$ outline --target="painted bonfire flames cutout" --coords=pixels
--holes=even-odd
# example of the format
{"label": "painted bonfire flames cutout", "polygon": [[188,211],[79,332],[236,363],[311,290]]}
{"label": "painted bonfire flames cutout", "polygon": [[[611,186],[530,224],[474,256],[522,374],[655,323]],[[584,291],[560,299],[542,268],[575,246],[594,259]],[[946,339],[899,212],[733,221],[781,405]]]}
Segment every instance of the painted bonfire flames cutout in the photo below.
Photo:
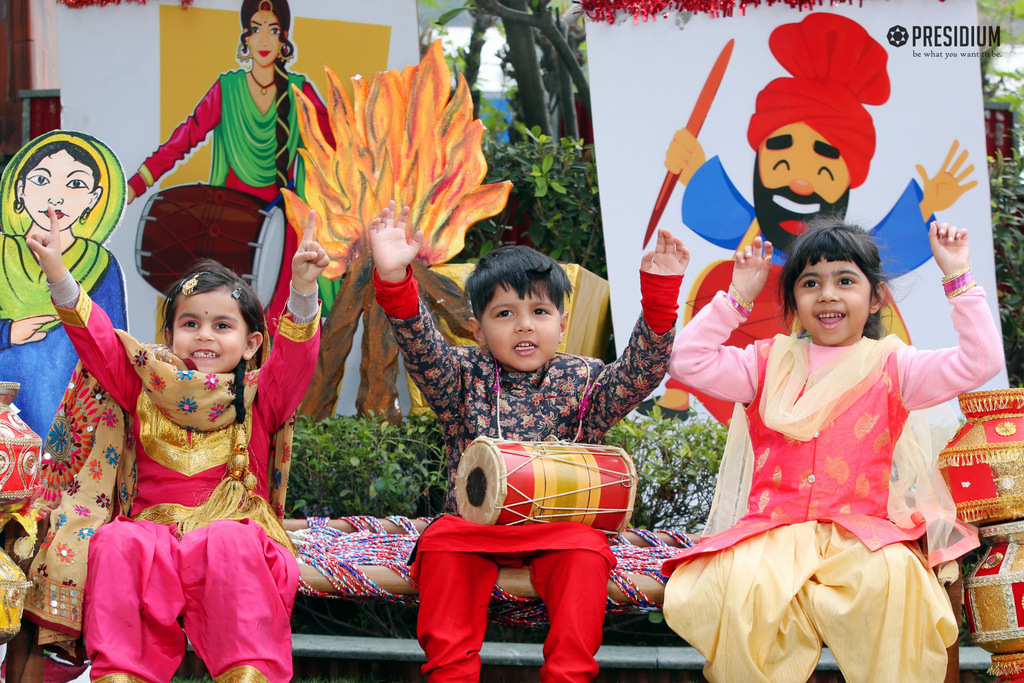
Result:
{"label": "painted bonfire flames cutout", "polygon": [[315,237],[324,246],[332,261],[324,275],[331,279],[346,276],[322,330],[325,340],[314,379],[303,402],[302,411],[319,419],[333,414],[337,391],[360,316],[363,320],[361,380],[356,406],[361,415],[370,411],[394,421],[401,419],[397,397],[397,348],[382,310],[374,300],[367,225],[390,200],[411,207],[410,226],[424,231],[424,246],[412,267],[428,307],[442,317],[456,335],[471,336],[468,327],[469,309],[457,284],[430,271],[426,267],[446,262],[462,251],[466,230],[477,221],[497,214],[504,208],[512,183],[480,185],[488,170],[481,147],[484,125],[474,118],[469,88],[460,73],[455,91],[451,93],[451,74],[437,40],[419,66],[373,74],[372,80],[353,79],[354,96],[351,102],[337,77],[329,68],[328,107],[336,149],[325,143],[312,104],[297,91],[299,126],[306,149],[300,151],[306,164],[306,203],[294,193],[284,190],[289,223],[300,226],[311,207],[319,213]]}

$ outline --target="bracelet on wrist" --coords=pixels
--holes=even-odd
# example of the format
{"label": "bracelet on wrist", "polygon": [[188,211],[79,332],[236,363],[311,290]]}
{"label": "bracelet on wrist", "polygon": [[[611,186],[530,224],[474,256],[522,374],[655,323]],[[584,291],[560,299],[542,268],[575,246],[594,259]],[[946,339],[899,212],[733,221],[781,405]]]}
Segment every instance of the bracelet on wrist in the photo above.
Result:
{"label": "bracelet on wrist", "polygon": [[954,272],[944,276],[941,281],[944,285],[970,272],[971,268],[970,263],[967,263],[966,265]]}
{"label": "bracelet on wrist", "polygon": [[753,305],[745,300],[735,289],[731,284],[726,296],[730,304],[742,318],[748,318],[752,311]]}
{"label": "bracelet on wrist", "polygon": [[974,280],[974,276],[969,269],[967,271],[951,273],[957,277],[943,281],[942,286],[946,293],[946,298],[951,299],[962,294],[973,287],[978,284]]}
{"label": "bracelet on wrist", "polygon": [[975,287],[977,283],[974,280],[972,274],[969,272],[953,280],[948,283],[944,284],[945,293],[947,297],[951,299]]}

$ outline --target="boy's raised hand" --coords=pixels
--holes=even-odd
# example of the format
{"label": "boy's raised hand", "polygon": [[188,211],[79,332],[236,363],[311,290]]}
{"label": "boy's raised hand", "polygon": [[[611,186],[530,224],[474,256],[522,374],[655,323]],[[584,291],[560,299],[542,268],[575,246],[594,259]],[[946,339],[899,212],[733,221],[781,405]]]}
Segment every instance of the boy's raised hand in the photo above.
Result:
{"label": "boy's raised hand", "polygon": [[394,201],[389,201],[388,205],[369,225],[369,235],[374,262],[378,275],[382,280],[390,282],[401,282],[406,276],[407,268],[417,255],[422,247],[424,238],[422,230],[418,230],[413,236],[411,242],[407,236],[407,222],[410,212],[409,206],[404,207],[396,219]]}
{"label": "boy's raised hand", "polygon": [[757,236],[752,244],[738,250],[734,255],[734,266],[732,284],[738,294],[748,302],[753,302],[766,285],[772,264],[773,248],[771,242],[763,241],[761,236]]}
{"label": "boy's raised hand", "polygon": [[62,261],[62,251],[60,241],[60,229],[54,209],[51,207],[46,210],[50,221],[50,227],[48,231],[39,230],[26,236],[26,242],[39,264],[49,283],[55,283],[63,279],[68,272]]}
{"label": "boy's raised hand", "polygon": [[944,275],[949,275],[969,264],[969,246],[968,231],[964,229],[958,229],[945,223],[940,224],[934,220],[929,227],[929,240],[932,252],[937,263]]}
{"label": "boy's raised hand", "polygon": [[296,291],[302,294],[311,294],[317,291],[317,279],[330,263],[330,259],[324,248],[313,239],[316,217],[316,211],[310,210],[301,240],[292,261],[292,285]]}
{"label": "boy's raised hand", "polygon": [[659,228],[657,242],[654,249],[646,253],[642,259],[641,270],[657,275],[683,275],[689,262],[690,254],[680,238],[674,236],[667,230]]}

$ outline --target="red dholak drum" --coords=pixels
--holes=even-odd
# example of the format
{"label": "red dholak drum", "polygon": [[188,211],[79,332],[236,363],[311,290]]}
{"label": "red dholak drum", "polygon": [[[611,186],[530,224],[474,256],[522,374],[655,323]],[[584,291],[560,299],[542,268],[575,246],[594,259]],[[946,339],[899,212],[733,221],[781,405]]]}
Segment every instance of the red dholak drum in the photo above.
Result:
{"label": "red dholak drum", "polygon": [[523,442],[498,440],[481,437],[471,443],[461,458],[456,475],[456,497],[460,515],[469,521],[490,525],[511,525],[571,521],[583,523],[610,534],[620,533],[627,527],[632,514],[636,491],[637,475],[632,459],[624,450],[615,447],[562,442]]}
{"label": "red dholak drum", "polygon": [[274,294],[281,265],[287,222],[280,205],[266,211],[264,200],[240,191],[201,184],[174,187],[162,190],[151,197],[145,206],[137,234],[136,255],[137,268],[147,282],[163,293],[199,258],[211,258],[221,263],[248,281],[264,306],[268,306]]}

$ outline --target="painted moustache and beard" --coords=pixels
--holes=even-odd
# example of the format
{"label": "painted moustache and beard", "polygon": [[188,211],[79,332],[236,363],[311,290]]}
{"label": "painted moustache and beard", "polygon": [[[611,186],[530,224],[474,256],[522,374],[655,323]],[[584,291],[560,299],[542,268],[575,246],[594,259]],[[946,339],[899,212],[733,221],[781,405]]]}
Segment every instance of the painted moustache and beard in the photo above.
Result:
{"label": "painted moustache and beard", "polygon": [[846,188],[845,192],[834,202],[827,202],[817,193],[806,195],[796,193],[787,185],[776,188],[769,188],[764,185],[760,173],[760,154],[754,163],[753,184],[753,200],[755,213],[760,229],[766,240],[771,241],[776,250],[786,253],[795,237],[806,230],[806,222],[822,215],[844,217],[848,207],[850,188]]}

